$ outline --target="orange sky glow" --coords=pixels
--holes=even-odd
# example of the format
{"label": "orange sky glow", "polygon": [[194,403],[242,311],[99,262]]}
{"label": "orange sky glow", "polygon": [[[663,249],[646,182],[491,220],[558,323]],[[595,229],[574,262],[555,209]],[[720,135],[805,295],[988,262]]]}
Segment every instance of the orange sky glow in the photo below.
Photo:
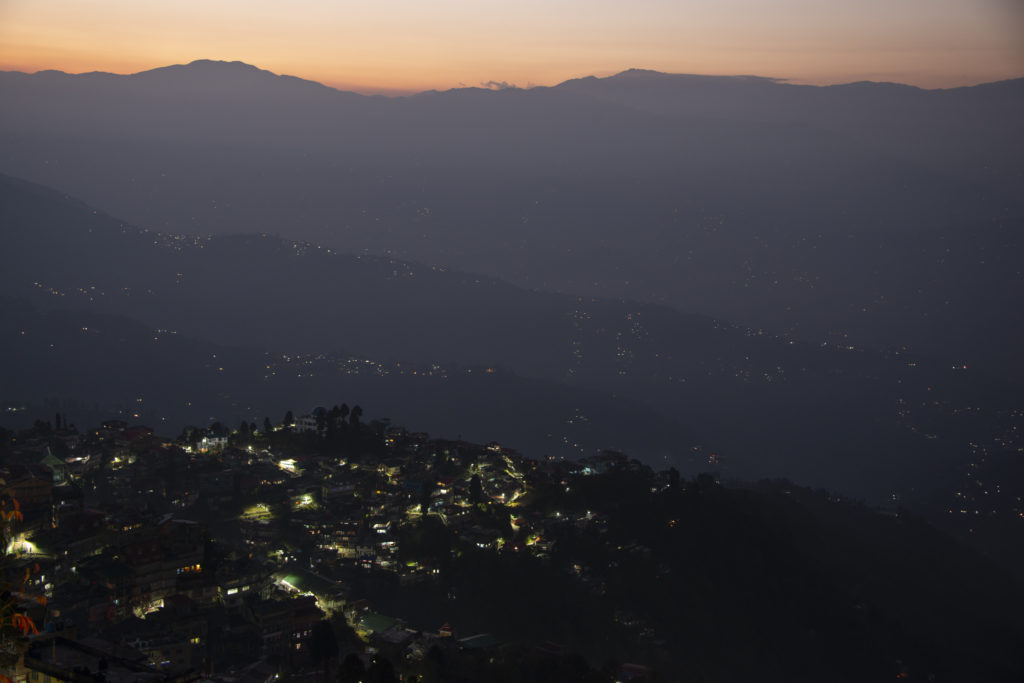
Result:
{"label": "orange sky glow", "polygon": [[286,73],[361,92],[406,92],[503,81],[523,87],[554,84],[581,75],[607,75],[633,67],[680,73],[765,75],[814,84],[871,80],[903,82],[926,87],[949,87],[1024,76],[1024,4],[1016,0],[843,0],[640,0],[634,4],[615,0],[520,0],[514,4],[483,0],[381,0],[359,4],[335,0],[296,0],[288,4],[261,0],[47,0],[0,0],[0,70],[40,70],[133,72],[202,58],[244,61],[278,73]]}

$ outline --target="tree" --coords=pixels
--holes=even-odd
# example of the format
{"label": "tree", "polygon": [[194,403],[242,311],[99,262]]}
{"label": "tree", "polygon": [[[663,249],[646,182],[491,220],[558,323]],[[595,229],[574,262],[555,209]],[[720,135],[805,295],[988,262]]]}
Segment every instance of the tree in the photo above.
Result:
{"label": "tree", "polygon": [[291,426],[294,422],[294,416],[292,411],[288,410],[284,417],[283,425],[286,427]]}
{"label": "tree", "polygon": [[292,503],[287,497],[283,501],[278,504],[275,513],[275,519],[280,530],[285,533],[290,531],[293,515]]}
{"label": "tree", "polygon": [[194,449],[201,440],[206,431],[206,430],[190,425],[186,425],[183,429],[181,433],[177,438],[178,442],[186,444]]}
{"label": "tree", "polygon": [[372,683],[397,683],[398,680],[396,676],[394,667],[390,660],[378,654],[374,658],[370,666],[367,671],[367,679]]}
{"label": "tree", "polygon": [[469,499],[471,504],[477,504],[483,501],[482,483],[479,474],[474,474],[470,480],[469,493]]}
{"label": "tree", "polygon": [[420,513],[425,516],[428,513],[434,487],[433,482],[429,481],[425,481],[421,490],[420,507]]}
{"label": "tree", "polygon": [[358,424],[363,413],[362,409],[359,405],[355,405],[351,410],[349,417],[349,421],[350,425],[354,426]]}
{"label": "tree", "polygon": [[343,613],[340,610],[331,617],[332,628],[336,636],[340,651],[345,653],[362,651],[363,643],[355,630],[348,624]]}
{"label": "tree", "polygon": [[271,422],[269,417],[265,416],[263,423],[263,430],[265,434],[269,434],[272,430],[273,426]]}
{"label": "tree", "polygon": [[350,653],[343,661],[339,669],[338,676],[338,683],[360,683],[365,680],[366,673],[366,669],[361,658],[356,653]]}
{"label": "tree", "polygon": [[429,683],[435,683],[444,680],[449,669],[448,660],[443,651],[435,643],[428,651],[423,661],[423,680]]}
{"label": "tree", "polygon": [[314,625],[309,640],[310,651],[313,663],[325,672],[331,660],[336,659],[339,653],[338,642],[331,622],[327,620],[321,620]]}

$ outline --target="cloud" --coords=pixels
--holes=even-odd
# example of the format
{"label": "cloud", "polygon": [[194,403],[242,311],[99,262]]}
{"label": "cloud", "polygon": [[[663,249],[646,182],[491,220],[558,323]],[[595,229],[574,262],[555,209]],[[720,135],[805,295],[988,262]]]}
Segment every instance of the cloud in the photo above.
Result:
{"label": "cloud", "polygon": [[515,84],[512,84],[505,81],[498,81],[490,80],[492,81],[482,82],[481,81],[480,86],[486,89],[495,90],[501,90],[511,88],[516,88]]}

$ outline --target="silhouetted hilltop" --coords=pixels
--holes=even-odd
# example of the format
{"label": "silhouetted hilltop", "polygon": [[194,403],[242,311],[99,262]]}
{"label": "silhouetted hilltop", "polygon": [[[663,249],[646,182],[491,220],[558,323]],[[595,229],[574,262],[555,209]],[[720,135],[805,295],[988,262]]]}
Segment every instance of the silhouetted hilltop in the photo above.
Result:
{"label": "silhouetted hilltop", "polygon": [[98,71],[79,74],[71,74],[57,70],[43,70],[30,75],[19,72],[0,72],[0,79],[25,86],[33,81],[50,86],[58,85],[92,89],[94,94],[101,94],[104,88],[108,95],[124,94],[135,88],[146,90],[160,89],[171,95],[180,95],[184,93],[236,95],[241,94],[275,94],[279,96],[332,92],[339,96],[362,97],[358,94],[335,89],[317,82],[288,75],[279,75],[243,62],[200,59],[187,64],[172,65],[124,75]]}
{"label": "silhouetted hilltop", "polygon": [[1018,167],[1013,158],[1022,151],[1020,135],[1014,134],[1012,120],[1024,116],[1024,78],[944,90],[928,90],[896,83],[861,82],[829,86],[800,85],[777,79],[748,76],[707,76],[663,73],[633,69],[610,77],[572,80],[558,85],[558,89],[659,114],[717,120],[788,123],[833,132],[854,140],[879,153],[928,170],[987,182],[992,190],[1001,185],[998,174]]}

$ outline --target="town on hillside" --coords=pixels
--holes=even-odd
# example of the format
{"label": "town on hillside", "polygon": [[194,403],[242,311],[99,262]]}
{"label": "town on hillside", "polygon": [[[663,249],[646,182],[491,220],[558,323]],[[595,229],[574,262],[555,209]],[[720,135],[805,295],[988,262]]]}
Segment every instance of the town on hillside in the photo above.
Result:
{"label": "town on hillside", "polygon": [[[272,422],[186,429],[175,439],[157,436],[152,428],[111,420],[82,432],[57,415],[55,424],[38,421],[32,430],[4,433],[7,452],[1,475],[7,520],[4,565],[8,586],[4,610],[24,616],[22,633],[4,633],[11,680],[38,683],[60,680],[260,680],[330,673],[331,679],[374,669],[376,680],[432,680],[440,669],[482,652],[493,663],[493,652],[509,642],[456,620],[457,609],[415,615],[415,622],[397,613],[389,588],[436,583],[454,558],[468,552],[546,557],[559,527],[602,525],[600,514],[543,513],[523,505],[539,485],[566,485],[573,476],[641,465],[613,452],[576,462],[528,460],[499,445],[440,440],[375,421],[363,423],[361,408],[342,406]],[[557,664],[571,655],[564,645],[543,641],[530,652]],[[623,662],[630,675],[644,675],[647,667]]]}
{"label": "town on hillside", "polygon": [[21,431],[0,433],[3,544],[0,628],[0,683],[188,682],[269,683],[276,681],[770,681],[1003,681],[1022,674],[1019,579],[928,521],[902,509],[879,509],[784,480],[724,483],[708,472],[687,479],[674,469],[659,472],[619,452],[602,451],[578,460],[527,458],[499,444],[443,440],[364,417],[361,407],[342,405],[276,421],[186,428],[173,439],[116,419],[80,431],[61,413]]}

